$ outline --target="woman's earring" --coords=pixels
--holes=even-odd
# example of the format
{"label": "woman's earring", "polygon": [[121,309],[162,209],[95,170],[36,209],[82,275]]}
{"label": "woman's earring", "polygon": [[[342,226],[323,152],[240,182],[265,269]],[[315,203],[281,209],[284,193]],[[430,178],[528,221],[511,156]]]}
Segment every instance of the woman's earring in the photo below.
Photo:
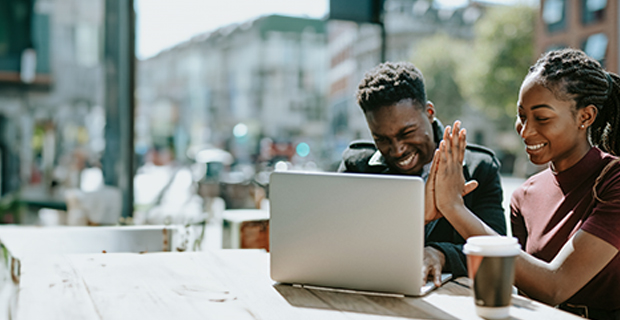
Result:
{"label": "woman's earring", "polygon": [[580,126],[581,129],[585,128],[585,127],[582,123]]}

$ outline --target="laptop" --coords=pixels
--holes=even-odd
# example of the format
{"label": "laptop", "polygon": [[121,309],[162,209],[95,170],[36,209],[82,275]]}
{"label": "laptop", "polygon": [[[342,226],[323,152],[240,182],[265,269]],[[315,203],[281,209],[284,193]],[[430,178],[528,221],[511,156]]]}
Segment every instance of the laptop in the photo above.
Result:
{"label": "laptop", "polygon": [[[434,288],[433,282],[422,280],[424,236],[424,181],[418,177],[393,175],[282,171],[271,173],[269,186],[270,202],[270,243],[271,277],[274,281],[305,287],[360,292],[358,293],[418,296],[425,294]],[[444,282],[450,279],[450,275],[446,274],[441,277]]]}

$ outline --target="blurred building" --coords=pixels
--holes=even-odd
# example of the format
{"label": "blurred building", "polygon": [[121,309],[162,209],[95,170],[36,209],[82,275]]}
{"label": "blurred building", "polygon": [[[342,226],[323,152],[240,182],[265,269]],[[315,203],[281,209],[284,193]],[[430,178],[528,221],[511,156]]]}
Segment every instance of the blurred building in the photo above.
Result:
{"label": "blurred building", "polygon": [[[0,2],[0,142],[2,149],[2,194],[19,189],[20,185],[56,183],[76,188],[77,178],[71,169],[83,167],[85,159],[95,158],[104,149],[103,130],[105,122],[105,113],[103,107],[104,77],[102,60],[103,48],[104,0],[34,0],[26,1],[4,0]],[[34,55],[25,54],[29,49]]]}
{"label": "blurred building", "polygon": [[536,29],[536,46],[537,56],[542,53],[551,50],[566,47],[570,47],[582,49],[590,56],[598,60],[608,71],[618,72],[620,56],[618,54],[619,39],[618,20],[620,7],[618,1],[598,0],[540,0],[540,12]]}
{"label": "blurred building", "polygon": [[183,157],[189,146],[209,145],[230,150],[239,161],[252,161],[260,152],[260,141],[264,138],[295,144],[302,141],[308,143],[311,148],[310,157],[319,157],[326,127],[327,40],[324,22],[320,20],[276,15],[269,15],[242,24],[229,26],[197,37],[138,63],[137,90],[136,147],[140,149],[150,145],[170,141],[178,156]]}
{"label": "blurred building", "polygon": [[[332,162],[337,162],[349,142],[354,139],[371,139],[364,116],[356,102],[354,94],[360,81],[366,72],[381,62],[381,30],[377,24],[359,24],[352,22],[334,20],[328,22],[329,51],[330,62],[328,103],[329,107],[330,131],[333,136],[330,140],[333,144]],[[473,39],[474,35],[473,25],[484,13],[485,5],[471,1],[467,6],[453,9],[438,9],[432,5],[432,1],[422,0],[385,0],[383,22],[384,20],[386,36],[386,61],[410,61],[416,44],[423,39],[441,32],[460,39]],[[478,124],[482,128],[488,128],[483,119],[472,117],[468,123]],[[473,133],[476,129],[468,126]]]}

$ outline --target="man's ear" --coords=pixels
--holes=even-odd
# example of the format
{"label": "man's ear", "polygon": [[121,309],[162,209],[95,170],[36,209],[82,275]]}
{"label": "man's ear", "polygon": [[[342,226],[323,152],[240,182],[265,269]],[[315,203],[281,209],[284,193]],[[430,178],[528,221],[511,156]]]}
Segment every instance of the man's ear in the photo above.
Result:
{"label": "man's ear", "polygon": [[598,110],[595,105],[591,104],[579,110],[579,117],[578,121],[580,126],[582,125],[586,128],[587,128],[592,125],[596,118],[598,113]]}
{"label": "man's ear", "polygon": [[432,123],[434,121],[435,117],[435,109],[433,104],[431,101],[427,101],[425,106],[425,110],[427,117],[428,115],[429,121]]}

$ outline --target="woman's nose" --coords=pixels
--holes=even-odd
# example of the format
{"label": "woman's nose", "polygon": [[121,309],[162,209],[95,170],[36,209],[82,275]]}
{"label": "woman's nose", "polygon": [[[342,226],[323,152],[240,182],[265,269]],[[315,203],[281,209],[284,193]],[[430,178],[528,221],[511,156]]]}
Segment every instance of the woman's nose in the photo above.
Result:
{"label": "woman's nose", "polygon": [[533,131],[527,120],[525,121],[518,119],[516,123],[515,124],[515,128],[516,130],[523,139],[527,138],[527,137],[532,135]]}

